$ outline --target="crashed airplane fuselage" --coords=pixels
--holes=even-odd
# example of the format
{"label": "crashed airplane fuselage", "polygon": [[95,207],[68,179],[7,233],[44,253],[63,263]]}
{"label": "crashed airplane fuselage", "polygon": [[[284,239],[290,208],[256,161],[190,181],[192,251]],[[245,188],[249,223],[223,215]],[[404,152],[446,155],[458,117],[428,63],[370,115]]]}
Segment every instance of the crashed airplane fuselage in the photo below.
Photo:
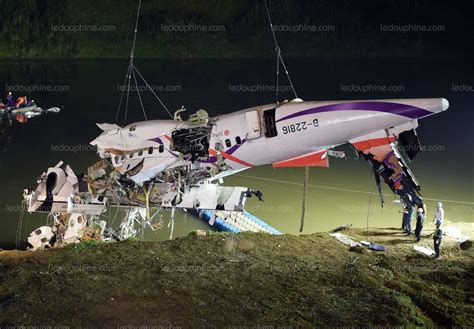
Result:
{"label": "crashed airplane fuselage", "polygon": [[355,101],[315,101],[305,102],[298,99],[288,102],[258,106],[215,117],[208,117],[206,111],[200,110],[183,122],[177,113],[174,120],[152,120],[134,123],[123,127],[113,124],[97,124],[104,132],[89,143],[95,146],[102,161],[89,171],[88,175],[77,178],[69,167],[61,163],[41,176],[37,190],[24,192],[29,205],[29,211],[60,211],[96,214],[107,205],[150,205],[166,208],[187,208],[241,211],[246,198],[258,192],[242,187],[219,186],[222,178],[255,166],[271,164],[275,167],[319,166],[328,167],[328,151],[341,144],[350,143],[372,166],[377,179],[382,178],[404,204],[421,206],[423,202],[419,192],[420,188],[399,152],[398,143],[410,160],[415,157],[421,147],[415,132],[419,119],[444,111],[449,107],[448,100],[441,98],[427,99],[410,99]]}
{"label": "crashed airplane fuselage", "polygon": [[418,124],[418,119],[446,110],[449,103],[444,99],[420,99],[404,100],[316,102],[297,101],[259,106],[212,118],[202,118],[192,121],[159,120],[134,123],[122,128],[115,125],[98,125],[105,131],[90,144],[97,146],[100,158],[109,158],[116,171],[140,185],[157,178],[165,179],[165,173],[176,168],[187,168],[187,175],[196,175],[195,184],[202,180],[220,178],[251,167],[270,164],[275,167],[328,166],[327,150],[348,142],[365,155],[373,165],[378,165],[381,175],[393,190],[398,191],[403,188],[403,180],[409,173],[400,156],[391,146],[402,134],[407,141],[404,149],[411,159],[415,156],[419,146],[414,131]]}

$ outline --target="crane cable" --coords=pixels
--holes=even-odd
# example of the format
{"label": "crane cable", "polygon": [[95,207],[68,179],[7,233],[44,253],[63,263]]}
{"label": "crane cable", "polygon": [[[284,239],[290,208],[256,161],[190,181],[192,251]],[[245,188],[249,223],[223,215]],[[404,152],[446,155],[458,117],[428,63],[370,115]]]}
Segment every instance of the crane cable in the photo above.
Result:
{"label": "crane cable", "polygon": [[280,62],[281,62],[288,80],[291,86],[291,88],[294,94],[295,98],[298,98],[297,94],[289,74],[289,72],[286,66],[282,56],[281,54],[281,50],[278,44],[275,32],[273,26],[271,18],[268,7],[267,0],[264,0],[265,7],[273,38],[275,46],[276,56],[276,90],[275,88],[276,96],[276,104],[278,104],[278,98],[279,78],[279,74]]}
{"label": "crane cable", "polygon": [[122,106],[124,95],[125,89],[127,93],[126,97],[124,118],[124,122],[126,122],[128,111],[129,98],[131,81],[132,75],[133,77],[139,100],[143,113],[145,120],[148,120],[144,105],[141,97],[137,79],[136,74],[141,78],[148,88],[163,107],[172,119],[173,116],[164,103],[160,98],[153,90],[134,64],[134,55],[135,51],[137,34],[138,30],[138,24],[141,8],[141,0],[139,0],[138,8],[136,17],[134,33],[133,41],[130,56],[129,64],[126,73],[124,82],[122,86],[122,92],[116,114],[116,122],[118,121],[120,112]]}

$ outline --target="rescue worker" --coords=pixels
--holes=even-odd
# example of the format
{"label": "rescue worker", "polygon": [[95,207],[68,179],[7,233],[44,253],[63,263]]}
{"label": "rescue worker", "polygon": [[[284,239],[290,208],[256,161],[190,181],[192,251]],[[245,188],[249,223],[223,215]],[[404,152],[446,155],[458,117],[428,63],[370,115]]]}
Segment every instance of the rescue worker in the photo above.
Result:
{"label": "rescue worker", "polygon": [[406,205],[404,205],[402,213],[402,229],[406,232],[407,221],[408,215],[408,206]]}
{"label": "rescue worker", "polygon": [[421,238],[421,232],[423,228],[425,217],[425,208],[424,204],[420,206],[418,206],[416,221],[415,233],[416,241],[417,242],[419,242]]}
{"label": "rescue worker", "polygon": [[403,210],[402,223],[402,228],[410,237],[412,229],[411,225],[414,211],[414,207],[412,206],[405,205]]}
{"label": "rescue worker", "polygon": [[13,107],[14,105],[14,99],[11,92],[8,92],[6,99],[6,103],[7,107]]}
{"label": "rescue worker", "polygon": [[436,224],[436,228],[433,236],[434,244],[435,255],[434,258],[439,258],[440,256],[440,252],[442,237],[442,230],[440,229],[441,223],[442,222],[437,221]]}
{"label": "rescue worker", "polygon": [[18,109],[19,108],[26,105],[27,99],[27,97],[26,96],[22,96],[17,99],[15,107]]}
{"label": "rescue worker", "polygon": [[437,202],[436,207],[436,212],[434,218],[434,222],[437,226],[439,221],[439,225],[442,225],[444,221],[444,209],[442,208],[442,204],[441,202]]}

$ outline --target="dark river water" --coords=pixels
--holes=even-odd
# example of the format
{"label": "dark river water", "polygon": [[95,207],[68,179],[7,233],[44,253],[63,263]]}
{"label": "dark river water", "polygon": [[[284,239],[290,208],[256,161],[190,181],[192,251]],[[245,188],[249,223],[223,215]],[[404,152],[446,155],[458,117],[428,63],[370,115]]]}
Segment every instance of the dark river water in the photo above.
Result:
{"label": "dark river water", "polygon": [[[450,101],[450,109],[446,112],[421,120],[417,131],[424,149],[410,166],[422,187],[422,193],[427,201],[429,219],[434,213],[434,205],[437,200],[443,200],[447,221],[474,223],[473,174],[474,65],[472,61],[407,59],[403,60],[355,60],[344,59],[294,60],[288,59],[287,63],[299,97],[308,100],[444,97]],[[35,186],[36,179],[44,170],[62,160],[69,164],[77,173],[85,172],[98,158],[88,143],[100,133],[95,122],[115,122],[127,61],[2,61],[0,65],[0,93],[11,88],[15,95],[26,94],[44,108],[55,106],[62,108],[62,113],[31,119],[25,124],[1,128],[0,155],[0,247],[7,248],[13,246],[21,213],[22,192],[24,188]],[[184,105],[190,113],[203,107],[212,115],[230,112],[254,105],[274,102],[274,60],[157,60],[137,61],[136,65],[172,112]],[[370,226],[400,226],[400,207],[388,188],[384,188],[386,207],[381,210],[375,188],[370,195],[370,164],[348,152],[348,159],[330,158],[330,168],[311,168],[305,233],[327,230],[342,224],[350,223],[364,228],[368,219]],[[287,233],[297,233],[301,208],[303,169],[273,169],[269,165],[252,169],[226,179],[224,184],[246,186],[261,190],[265,201],[248,200],[247,209],[281,231]],[[179,212],[173,236],[185,235],[195,228],[208,228],[198,218]],[[150,92],[144,92],[143,99],[149,120],[169,118]],[[46,215],[23,214],[23,226],[20,233],[22,240],[34,229],[46,222]],[[132,92],[128,109],[127,123],[144,119],[136,94]],[[163,216],[164,224],[163,230],[146,233],[146,239],[160,240],[169,238],[168,213]],[[282,77],[282,98],[291,98],[287,81]],[[123,110],[120,114],[120,124],[125,119]],[[370,197],[371,201],[369,217],[367,211]]]}

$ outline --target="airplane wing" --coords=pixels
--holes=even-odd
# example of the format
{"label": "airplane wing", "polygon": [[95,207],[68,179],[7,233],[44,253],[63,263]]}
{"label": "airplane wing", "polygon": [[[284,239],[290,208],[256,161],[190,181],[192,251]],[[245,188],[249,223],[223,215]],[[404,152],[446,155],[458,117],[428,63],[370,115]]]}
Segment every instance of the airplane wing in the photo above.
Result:
{"label": "airplane wing", "polygon": [[380,178],[384,181],[395,194],[399,196],[403,204],[411,206],[423,206],[423,200],[420,194],[421,188],[413,174],[407,165],[399,150],[399,148],[406,154],[410,160],[413,160],[420,149],[420,145],[414,129],[417,125],[416,120],[409,125],[404,125],[399,127],[395,127],[385,130],[381,130],[356,138],[349,141],[362,157],[370,163],[373,169],[378,187],[381,200],[383,207],[383,201],[380,184]]}
{"label": "airplane wing", "polygon": [[288,167],[303,167],[310,166],[329,167],[329,164],[327,150],[326,149],[318,151],[312,152],[301,156],[292,158],[274,163],[273,164],[273,168]]}

